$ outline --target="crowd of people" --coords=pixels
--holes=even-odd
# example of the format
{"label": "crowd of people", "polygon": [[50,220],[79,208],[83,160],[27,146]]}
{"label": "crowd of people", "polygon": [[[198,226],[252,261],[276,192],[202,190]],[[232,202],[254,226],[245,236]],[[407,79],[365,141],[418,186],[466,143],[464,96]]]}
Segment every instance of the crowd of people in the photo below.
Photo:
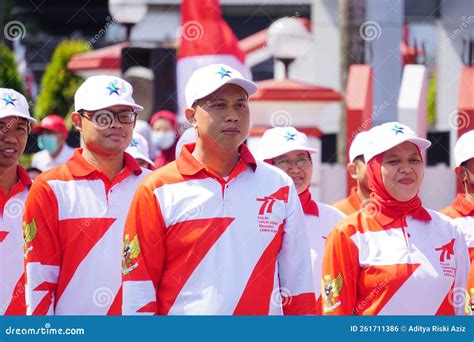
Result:
{"label": "crowd of people", "polygon": [[[26,97],[11,89],[0,89],[0,315],[370,315],[473,315],[474,305],[474,131],[467,132],[455,143],[455,172],[463,188],[449,207],[439,212],[425,208],[418,195],[425,171],[424,153],[432,144],[401,122],[387,122],[357,135],[350,148],[347,172],[357,182],[347,198],[330,205],[314,201],[309,190],[313,173],[313,154],[321,152],[311,147],[305,134],[292,127],[274,127],[265,131],[254,154],[245,145],[250,126],[249,97],[257,91],[257,85],[229,66],[213,64],[196,70],[187,83],[185,115],[191,127],[182,133],[174,113],[164,110],[154,114],[148,122],[136,119],[143,107],[134,101],[132,86],[121,78],[103,75],[89,77],[76,91],[71,121],[81,138],[81,148],[67,146],[68,129],[60,115],[49,115],[38,123],[30,114]],[[18,164],[30,132],[38,134],[38,148],[28,171]]]}

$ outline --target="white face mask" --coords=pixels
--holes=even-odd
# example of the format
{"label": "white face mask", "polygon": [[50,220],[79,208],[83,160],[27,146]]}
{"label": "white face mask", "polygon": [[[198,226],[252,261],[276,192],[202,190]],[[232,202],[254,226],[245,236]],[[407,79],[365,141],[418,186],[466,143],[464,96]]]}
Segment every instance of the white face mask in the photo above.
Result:
{"label": "white face mask", "polygon": [[157,148],[161,150],[165,150],[171,147],[175,141],[176,137],[175,138],[175,133],[172,131],[168,131],[164,132],[153,132],[152,135],[152,139],[153,145]]}

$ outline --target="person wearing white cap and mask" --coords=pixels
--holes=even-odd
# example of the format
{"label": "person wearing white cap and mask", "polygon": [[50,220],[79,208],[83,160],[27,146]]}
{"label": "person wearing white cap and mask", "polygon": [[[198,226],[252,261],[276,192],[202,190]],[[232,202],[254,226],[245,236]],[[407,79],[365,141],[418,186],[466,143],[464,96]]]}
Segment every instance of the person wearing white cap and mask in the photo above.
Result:
{"label": "person wearing white cap and mask", "polygon": [[148,144],[144,137],[138,133],[134,132],[132,139],[130,144],[125,151],[131,155],[138,163],[142,167],[149,170],[154,170],[154,165],[153,161],[149,158],[149,149]]}
{"label": "person wearing white cap and mask", "polygon": [[19,165],[19,160],[25,149],[31,124],[37,121],[30,116],[28,103],[25,97],[14,90],[6,88],[0,88],[0,277],[1,281],[0,300],[0,315],[24,315],[26,311],[24,292],[24,278],[22,224],[23,205],[31,185],[31,180],[26,170]]}
{"label": "person wearing white cap and mask", "polygon": [[243,143],[249,132],[249,96],[257,90],[257,86],[228,65],[214,64],[196,70],[190,78],[185,89],[187,107],[184,113],[196,132],[196,143],[184,146],[177,160],[155,171],[141,184],[136,193],[127,218],[125,235],[141,253],[132,253],[124,258],[123,297],[123,313],[128,314],[191,315],[223,315],[314,314],[316,307],[312,278],[310,253],[304,228],[304,216],[293,182],[284,172],[261,162],[257,162]]}
{"label": "person wearing white cap and mask", "polygon": [[273,165],[287,173],[294,181],[303,209],[305,216],[305,222],[311,253],[313,276],[316,296],[318,297],[317,310],[317,314],[321,314],[321,302],[320,304],[322,256],[324,251],[325,240],[330,231],[345,215],[340,211],[325,204],[313,201],[309,189],[313,172],[313,165],[311,157],[311,153],[317,153],[316,149],[310,147],[307,136],[293,127],[278,127],[266,130],[258,144],[258,158],[261,160]]}
{"label": "person wearing white cap and mask", "polygon": [[[138,184],[149,171],[141,168],[132,156],[124,152],[131,141],[137,113],[143,108],[134,102],[132,86],[121,78],[100,75],[88,78],[76,91],[74,99],[75,110],[71,115],[72,122],[81,135],[84,147],[75,150],[69,161],[38,176],[33,185],[25,205],[24,224],[25,234],[26,290],[27,314],[34,315],[115,315],[121,313],[121,282],[123,231],[127,211]],[[44,289],[38,292],[38,286]]]}
{"label": "person wearing white cap and mask", "polygon": [[451,205],[441,211],[444,214],[452,218],[461,228],[465,236],[469,251],[471,263],[474,259],[474,129],[463,134],[457,141],[454,149],[455,171],[463,187],[463,193],[458,194]]}
{"label": "person wearing white cap and mask", "polygon": [[451,300],[452,296],[460,297],[454,292],[466,288],[466,281],[469,264],[467,249],[461,231],[444,215],[424,208],[418,195],[424,175],[423,153],[431,144],[428,140],[420,138],[409,127],[397,122],[389,122],[373,128],[369,131],[369,143],[364,153],[367,169],[368,184],[372,191],[371,200],[362,210],[343,219],[328,236],[323,261],[323,313],[329,315],[464,315],[464,297]]}
{"label": "person wearing white cap and mask", "polygon": [[357,183],[357,186],[352,188],[348,197],[337,202],[335,202],[332,206],[336,208],[345,214],[349,215],[361,209],[370,197],[370,190],[368,186],[366,172],[366,165],[364,159],[364,151],[366,147],[368,139],[368,132],[359,132],[356,136],[351,144],[349,151],[349,162],[346,167],[349,174]]}

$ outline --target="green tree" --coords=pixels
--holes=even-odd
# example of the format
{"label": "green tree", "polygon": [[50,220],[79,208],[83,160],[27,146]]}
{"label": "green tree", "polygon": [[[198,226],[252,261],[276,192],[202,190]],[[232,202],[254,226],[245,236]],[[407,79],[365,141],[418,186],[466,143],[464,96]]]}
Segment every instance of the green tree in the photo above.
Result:
{"label": "green tree", "polygon": [[436,121],[436,106],[437,80],[436,75],[437,74],[433,73],[430,78],[428,82],[427,99],[427,121],[428,125],[432,126],[435,125]]}
{"label": "green tree", "polygon": [[40,120],[49,114],[54,113],[66,117],[71,111],[74,99],[74,95],[77,89],[84,80],[80,77],[71,73],[67,68],[67,64],[74,55],[88,51],[91,49],[89,44],[82,40],[68,40],[62,42],[57,46],[50,62],[41,80],[41,89],[36,102],[35,113],[36,118]]}
{"label": "green tree", "polygon": [[23,94],[24,92],[24,87],[22,79],[17,70],[15,61],[13,53],[7,46],[0,42],[0,87],[5,88],[10,88],[15,90]]}

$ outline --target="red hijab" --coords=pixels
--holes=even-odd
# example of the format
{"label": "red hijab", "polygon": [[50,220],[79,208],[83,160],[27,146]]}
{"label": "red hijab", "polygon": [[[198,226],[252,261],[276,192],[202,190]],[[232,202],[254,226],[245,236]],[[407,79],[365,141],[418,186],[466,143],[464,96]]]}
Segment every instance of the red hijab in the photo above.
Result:
{"label": "red hijab", "polygon": [[418,194],[411,199],[403,202],[395,199],[390,195],[385,186],[382,179],[381,169],[384,153],[381,153],[370,160],[367,164],[367,176],[369,188],[372,190],[370,202],[365,208],[365,210],[374,211],[375,219],[385,228],[394,228],[406,226],[406,216],[413,216],[416,220],[430,221],[431,217],[425,208],[424,209]]}

